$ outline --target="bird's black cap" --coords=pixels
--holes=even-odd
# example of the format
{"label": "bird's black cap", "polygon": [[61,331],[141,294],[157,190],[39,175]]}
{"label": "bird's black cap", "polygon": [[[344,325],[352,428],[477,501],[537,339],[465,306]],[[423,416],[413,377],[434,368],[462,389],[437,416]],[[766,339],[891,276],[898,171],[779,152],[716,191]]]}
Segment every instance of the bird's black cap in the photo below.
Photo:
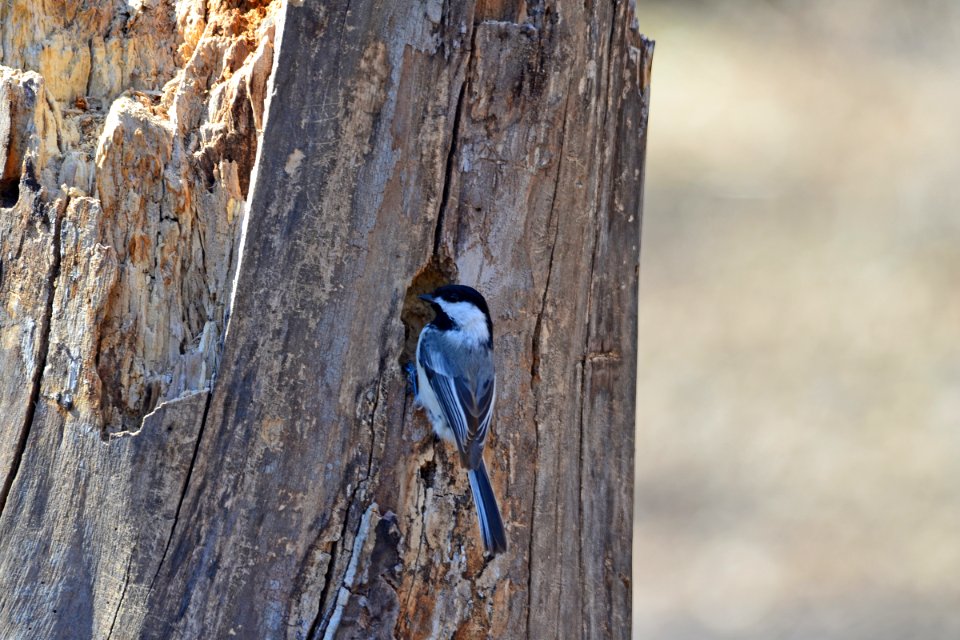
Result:
{"label": "bird's black cap", "polygon": [[419,297],[431,303],[438,298],[451,303],[460,302],[468,302],[473,304],[489,317],[489,308],[483,296],[476,290],[469,286],[457,284],[441,286],[428,295],[423,295]]}

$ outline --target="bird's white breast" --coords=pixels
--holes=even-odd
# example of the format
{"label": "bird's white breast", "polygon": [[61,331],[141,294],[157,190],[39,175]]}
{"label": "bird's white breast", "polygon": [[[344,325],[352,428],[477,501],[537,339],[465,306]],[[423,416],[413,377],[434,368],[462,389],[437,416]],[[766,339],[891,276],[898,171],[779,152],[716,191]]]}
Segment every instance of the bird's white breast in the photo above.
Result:
{"label": "bird's white breast", "polygon": [[467,302],[450,302],[442,300],[436,300],[446,315],[457,325],[465,340],[478,344],[490,341],[490,335],[485,314],[474,304]]}
{"label": "bird's white breast", "polygon": [[439,437],[452,443],[456,442],[454,433],[447,423],[438,399],[430,384],[425,371],[420,364],[420,351],[424,333],[422,331],[417,345],[416,358],[417,384],[417,400],[427,412],[434,430]]}

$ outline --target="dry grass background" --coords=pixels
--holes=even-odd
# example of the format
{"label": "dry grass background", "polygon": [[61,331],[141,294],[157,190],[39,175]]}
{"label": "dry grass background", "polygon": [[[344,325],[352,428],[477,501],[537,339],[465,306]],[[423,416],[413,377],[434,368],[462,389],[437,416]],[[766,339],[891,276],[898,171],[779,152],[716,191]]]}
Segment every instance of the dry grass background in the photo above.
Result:
{"label": "dry grass background", "polygon": [[960,5],[952,0],[808,0],[692,2],[638,0],[641,30],[656,39],[641,274],[633,637],[646,639],[955,640],[960,636],[960,157]]}

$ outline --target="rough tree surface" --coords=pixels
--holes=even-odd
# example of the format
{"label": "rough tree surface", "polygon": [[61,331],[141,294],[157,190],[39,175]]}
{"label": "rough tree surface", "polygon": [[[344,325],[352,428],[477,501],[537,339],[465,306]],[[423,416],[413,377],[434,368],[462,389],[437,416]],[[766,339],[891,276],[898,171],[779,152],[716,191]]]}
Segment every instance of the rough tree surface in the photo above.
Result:
{"label": "rough tree surface", "polygon": [[[0,638],[329,638],[628,637],[629,631],[637,289],[644,150],[652,44],[639,35],[629,3],[519,2],[374,3],[357,0],[153,0],[14,0],[0,4],[0,484]],[[496,418],[486,457],[508,531],[509,553],[484,559],[466,478],[451,449],[433,438],[427,420],[413,408],[402,371],[427,313],[415,296],[449,280],[477,286],[493,308],[499,381]]]}

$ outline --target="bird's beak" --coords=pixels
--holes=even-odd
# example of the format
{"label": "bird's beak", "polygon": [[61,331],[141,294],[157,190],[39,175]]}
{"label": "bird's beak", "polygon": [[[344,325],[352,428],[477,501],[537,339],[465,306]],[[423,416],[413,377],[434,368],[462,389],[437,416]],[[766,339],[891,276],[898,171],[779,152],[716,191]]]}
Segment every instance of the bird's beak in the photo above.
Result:
{"label": "bird's beak", "polygon": [[435,299],[432,295],[428,294],[423,294],[418,296],[420,299],[432,304],[435,300]]}

